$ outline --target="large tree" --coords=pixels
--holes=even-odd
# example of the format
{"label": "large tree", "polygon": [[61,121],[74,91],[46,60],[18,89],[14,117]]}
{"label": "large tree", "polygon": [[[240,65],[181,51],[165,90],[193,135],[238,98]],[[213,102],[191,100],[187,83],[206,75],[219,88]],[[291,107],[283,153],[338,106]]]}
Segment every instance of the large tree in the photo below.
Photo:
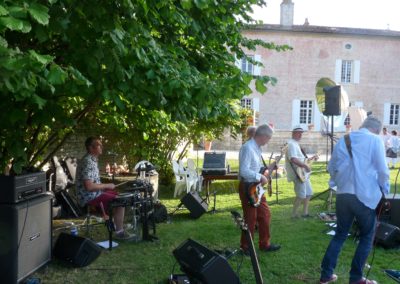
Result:
{"label": "large tree", "polygon": [[[235,65],[235,59],[244,57],[246,49],[254,50],[258,45],[282,51],[288,47],[245,38],[241,34],[242,29],[252,22],[248,15],[252,4],[265,5],[263,0],[238,0],[234,1],[216,0],[117,0],[113,1],[73,0],[11,0],[2,0],[0,7],[0,169],[12,162],[14,172],[20,172],[22,167],[45,163],[52,154],[48,148],[57,149],[82,121],[87,121],[129,129],[135,113],[132,109],[148,112],[158,111],[167,115],[169,119],[189,125],[195,121],[218,121],[218,117],[233,117],[237,114],[232,107],[232,101],[250,93],[249,84],[252,77],[241,72]],[[266,92],[266,84],[275,80],[267,76],[256,77],[256,87],[262,92]]]}

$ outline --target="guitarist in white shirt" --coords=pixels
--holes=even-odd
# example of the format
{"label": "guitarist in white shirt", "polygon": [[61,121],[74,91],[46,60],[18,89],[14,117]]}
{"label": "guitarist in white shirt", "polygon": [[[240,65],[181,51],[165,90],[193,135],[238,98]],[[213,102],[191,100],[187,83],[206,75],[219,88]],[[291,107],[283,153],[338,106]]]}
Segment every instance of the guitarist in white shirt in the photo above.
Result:
{"label": "guitarist in white shirt", "polygon": [[292,131],[292,138],[287,141],[288,147],[285,159],[285,165],[287,173],[287,180],[294,183],[294,189],[296,196],[293,206],[292,214],[292,218],[300,218],[297,212],[301,204],[303,204],[303,212],[301,216],[304,218],[307,218],[311,216],[308,211],[309,203],[311,197],[313,192],[309,178],[310,171],[311,171],[310,167],[307,163],[307,158],[305,154],[300,147],[299,142],[301,140],[304,130],[300,126],[296,126]]}
{"label": "guitarist in white shirt", "polygon": [[[239,152],[239,177],[240,181],[239,186],[239,194],[242,206],[244,219],[252,236],[254,236],[255,225],[258,223],[259,242],[259,247],[260,251],[269,252],[275,251],[280,249],[280,245],[273,244],[269,241],[271,240],[270,231],[271,213],[264,195],[262,196],[259,206],[255,207],[251,205],[248,195],[248,185],[255,182],[259,183],[262,185],[266,184],[268,181],[264,175],[260,173],[260,168],[262,167],[261,156],[262,152],[261,147],[267,144],[273,135],[273,130],[269,125],[263,124],[258,127],[253,138],[249,139],[246,143],[243,144]],[[244,254],[249,255],[249,245],[246,236],[242,231],[240,246]]]}

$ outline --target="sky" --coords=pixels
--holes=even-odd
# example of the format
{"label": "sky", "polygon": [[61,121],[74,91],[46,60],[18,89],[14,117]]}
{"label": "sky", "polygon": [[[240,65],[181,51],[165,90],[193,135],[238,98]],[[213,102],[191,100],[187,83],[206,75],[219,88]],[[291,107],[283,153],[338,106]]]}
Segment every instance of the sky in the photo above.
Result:
{"label": "sky", "polygon": [[[294,25],[303,25],[306,17],[311,25],[338,27],[351,27],[356,28],[379,29],[400,31],[400,0],[291,0],[294,4]],[[254,18],[258,20],[262,20],[264,24],[280,24],[280,5],[283,0],[265,0],[267,6],[262,8],[254,7]]]}

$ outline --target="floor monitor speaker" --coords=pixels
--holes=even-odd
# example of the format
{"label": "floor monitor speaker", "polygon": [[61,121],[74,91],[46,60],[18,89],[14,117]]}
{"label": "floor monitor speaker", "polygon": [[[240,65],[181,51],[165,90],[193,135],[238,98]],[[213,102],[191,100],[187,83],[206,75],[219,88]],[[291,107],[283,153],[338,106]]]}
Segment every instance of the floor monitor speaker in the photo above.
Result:
{"label": "floor monitor speaker", "polygon": [[387,198],[391,205],[390,206],[389,215],[390,213],[390,218],[389,223],[400,228],[400,196],[397,195],[396,197],[392,198]]}
{"label": "floor monitor speaker", "polygon": [[38,197],[12,204],[0,204],[0,274],[2,283],[16,283],[22,280],[45,264],[51,260],[51,244],[52,240],[51,233],[52,219],[51,215],[52,205],[52,196],[47,195],[43,195]]}
{"label": "floor monitor speaker", "polygon": [[208,205],[205,200],[204,200],[199,196],[197,192],[188,192],[181,200],[182,203],[190,212],[191,217],[196,219],[198,218],[208,210]]}
{"label": "floor monitor speaker", "polygon": [[392,248],[398,246],[400,243],[400,229],[397,227],[393,225],[387,223],[379,222],[376,230],[375,239],[376,243],[386,248]]}
{"label": "floor monitor speaker", "polygon": [[71,235],[66,233],[61,233],[58,238],[54,247],[54,256],[59,259],[66,261],[76,267],[83,267],[88,265],[92,262],[99,256],[101,252],[101,248],[95,243],[89,239],[83,237]]}
{"label": "floor monitor speaker", "polygon": [[187,239],[173,251],[173,253],[179,264],[183,272],[189,277],[190,281],[194,283],[215,284],[226,283],[235,284],[240,283],[239,279],[230,266],[226,259],[222,256],[214,251],[211,250],[191,239]]}

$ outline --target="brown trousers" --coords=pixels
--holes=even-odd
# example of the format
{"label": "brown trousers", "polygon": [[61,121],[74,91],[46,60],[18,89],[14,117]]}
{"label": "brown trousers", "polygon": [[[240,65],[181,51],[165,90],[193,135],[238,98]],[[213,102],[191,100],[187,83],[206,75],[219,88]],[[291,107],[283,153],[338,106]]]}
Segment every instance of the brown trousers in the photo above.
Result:
{"label": "brown trousers", "polygon": [[[243,211],[244,219],[246,223],[251,234],[252,238],[254,238],[254,232],[256,223],[258,224],[259,240],[259,248],[268,248],[270,245],[270,229],[271,213],[265,197],[264,195],[258,208],[254,207],[249,204],[248,199],[245,192],[245,184],[241,181],[239,184],[239,194],[241,201]],[[246,237],[245,232],[242,232],[241,238],[240,245],[243,250],[247,250],[249,247]]]}

